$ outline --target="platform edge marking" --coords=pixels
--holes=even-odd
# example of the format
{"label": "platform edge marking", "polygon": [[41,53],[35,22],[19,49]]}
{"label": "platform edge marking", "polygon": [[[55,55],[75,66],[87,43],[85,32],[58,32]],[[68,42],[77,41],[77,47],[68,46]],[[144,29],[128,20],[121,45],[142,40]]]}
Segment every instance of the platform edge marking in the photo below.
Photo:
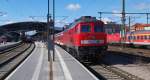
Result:
{"label": "platform edge marking", "polygon": [[42,65],[43,56],[44,52],[43,54],[44,50],[43,49],[43,45],[41,45],[42,48],[41,49],[40,58],[39,58],[37,66],[34,73],[32,77],[32,80],[38,80],[41,69]]}
{"label": "platform edge marking", "polygon": [[[86,68],[78,61],[73,57],[69,54],[78,64],[90,74],[95,80],[100,80],[94,75]],[[67,52],[64,50],[67,54],[69,52]]]}
{"label": "platform edge marking", "polygon": [[60,53],[57,49],[55,49],[60,61],[61,65],[62,66],[65,77],[66,80],[73,80],[71,75],[63,59]]}

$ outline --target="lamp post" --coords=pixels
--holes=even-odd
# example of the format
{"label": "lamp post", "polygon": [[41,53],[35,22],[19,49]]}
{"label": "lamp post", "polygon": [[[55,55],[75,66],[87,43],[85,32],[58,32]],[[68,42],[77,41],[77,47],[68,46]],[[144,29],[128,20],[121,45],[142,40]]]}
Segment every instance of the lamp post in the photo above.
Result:
{"label": "lamp post", "polygon": [[124,38],[124,39],[121,40],[122,47],[123,45],[124,47],[123,43],[125,39],[125,38],[126,31],[125,28],[126,30],[125,25],[125,20],[126,22],[125,15],[125,0],[122,0],[122,24],[121,33],[121,37]]}
{"label": "lamp post", "polygon": [[55,38],[54,36],[55,32],[55,0],[53,0],[53,30],[52,28],[53,34],[52,32],[53,40],[53,61],[55,61],[55,42],[54,44]]}
{"label": "lamp post", "polygon": [[147,25],[149,22],[149,13],[146,13],[147,19]]}
{"label": "lamp post", "polygon": [[50,39],[49,34],[50,22],[50,16],[51,18],[49,8],[50,7],[49,4],[49,0],[48,1],[48,8],[47,12],[48,10],[47,17],[47,41],[48,53],[48,61],[50,61],[50,56],[51,58],[50,53],[50,40],[49,37]]}
{"label": "lamp post", "polygon": [[[50,5],[50,1],[48,0],[48,8],[47,21],[47,40],[48,54],[48,61],[50,61],[51,54],[50,53],[50,49],[51,49],[53,53],[52,52],[53,56],[53,62],[55,59],[55,50],[54,41],[55,41],[54,37],[54,33],[55,29],[54,30],[55,22],[55,0],[53,0],[53,20],[51,19],[51,15],[49,10],[50,8],[49,9]],[[51,30],[52,37],[51,37],[50,36],[50,32]],[[50,47],[50,43],[51,41],[51,46]],[[51,39],[50,41],[50,37]]]}
{"label": "lamp post", "polygon": [[100,16],[101,17],[99,17],[101,21],[102,17],[102,12],[98,12]]}

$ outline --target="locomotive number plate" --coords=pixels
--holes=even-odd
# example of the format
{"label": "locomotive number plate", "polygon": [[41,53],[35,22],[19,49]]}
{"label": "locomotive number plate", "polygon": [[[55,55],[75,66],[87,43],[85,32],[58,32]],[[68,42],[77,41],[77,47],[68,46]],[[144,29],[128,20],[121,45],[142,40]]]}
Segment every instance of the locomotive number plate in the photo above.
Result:
{"label": "locomotive number plate", "polygon": [[100,41],[98,40],[88,40],[88,43],[97,44],[95,43],[100,43]]}
{"label": "locomotive number plate", "polygon": [[105,41],[101,40],[83,40],[82,39],[81,44],[96,44],[103,43]]}

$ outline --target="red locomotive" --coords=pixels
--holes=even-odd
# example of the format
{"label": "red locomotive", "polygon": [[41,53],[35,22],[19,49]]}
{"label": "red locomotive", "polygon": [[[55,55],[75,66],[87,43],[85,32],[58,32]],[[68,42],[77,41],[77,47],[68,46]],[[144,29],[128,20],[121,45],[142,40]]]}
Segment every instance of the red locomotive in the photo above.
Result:
{"label": "red locomotive", "polygon": [[56,43],[66,48],[68,50],[66,51],[71,51],[71,54],[78,59],[81,60],[86,58],[87,59],[96,59],[97,56],[101,55],[102,51],[107,50],[107,35],[104,31],[104,25],[103,27],[104,23],[101,21],[96,19],[96,17],[86,16],[84,16],[76,20],[72,23],[66,26],[64,26],[68,28],[66,29],[62,32],[55,35],[55,43]]}

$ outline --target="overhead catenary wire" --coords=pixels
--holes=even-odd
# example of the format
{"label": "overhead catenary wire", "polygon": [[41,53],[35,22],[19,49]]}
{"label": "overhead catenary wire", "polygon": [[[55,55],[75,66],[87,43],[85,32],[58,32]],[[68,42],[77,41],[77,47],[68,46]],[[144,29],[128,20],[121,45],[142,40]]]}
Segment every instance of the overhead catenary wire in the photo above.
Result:
{"label": "overhead catenary wire", "polygon": [[[148,12],[137,13],[135,12],[125,12],[125,14],[131,14],[129,15],[139,14],[146,15],[147,25],[149,22],[149,17],[150,13]],[[98,13],[100,17],[98,18],[102,19],[102,14],[122,14],[122,12],[98,12]]]}

